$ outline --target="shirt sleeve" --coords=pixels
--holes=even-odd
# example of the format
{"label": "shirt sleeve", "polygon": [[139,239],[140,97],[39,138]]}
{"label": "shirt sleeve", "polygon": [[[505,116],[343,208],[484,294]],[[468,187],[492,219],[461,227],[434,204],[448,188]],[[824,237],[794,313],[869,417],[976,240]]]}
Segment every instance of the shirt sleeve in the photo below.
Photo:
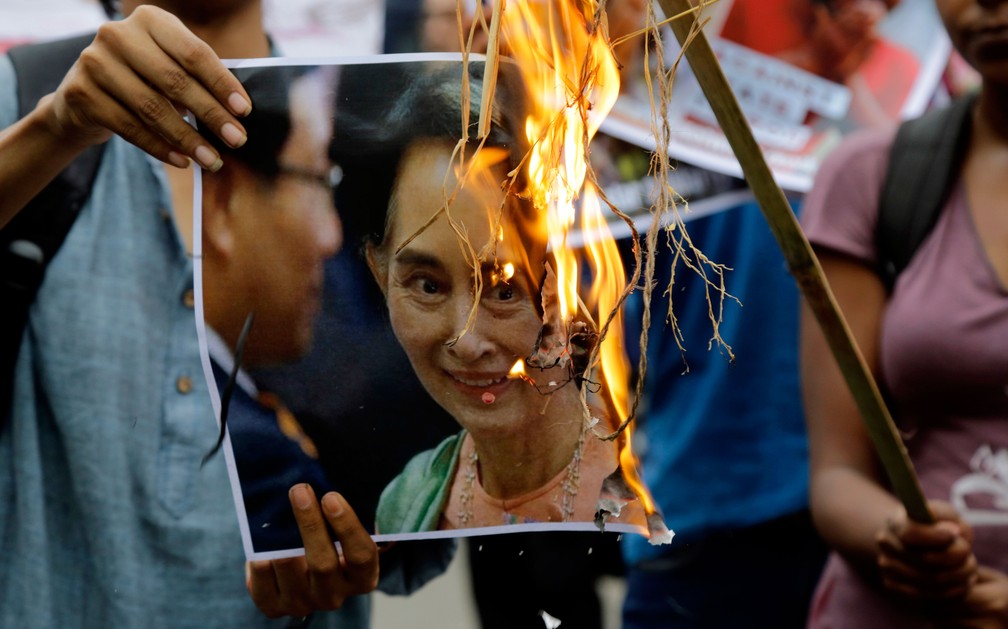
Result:
{"label": "shirt sleeve", "polygon": [[858,132],[844,140],[823,162],[803,206],[801,224],[808,239],[814,246],[849,255],[870,265],[876,264],[876,229],[881,189],[888,164],[890,148],[896,129],[880,132],[876,130]]}
{"label": "shirt sleeve", "polygon": [[0,129],[5,129],[16,121],[18,116],[17,89],[17,82],[12,63],[7,55],[0,55]]}

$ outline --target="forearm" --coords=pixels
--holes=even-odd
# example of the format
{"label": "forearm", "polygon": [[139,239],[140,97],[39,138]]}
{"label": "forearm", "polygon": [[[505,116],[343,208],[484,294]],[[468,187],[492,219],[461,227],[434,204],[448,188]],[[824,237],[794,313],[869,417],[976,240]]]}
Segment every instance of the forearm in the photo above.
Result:
{"label": "forearm", "polygon": [[[886,491],[880,466],[858,409],[825,339],[809,308],[804,306],[801,317],[801,376],[810,448],[810,502],[815,523],[825,541],[851,563],[868,574],[875,573],[877,552],[876,537],[899,507],[897,500]],[[878,354],[879,327],[887,296],[872,268],[842,255],[819,251],[821,262],[851,330],[868,365],[874,365]]]}
{"label": "forearm", "polygon": [[49,114],[52,99],[49,95],[41,101],[38,107],[21,120],[0,132],[0,189],[3,193],[0,197],[0,229],[4,226],[65,167],[90,144],[83,142],[72,142],[61,136],[50,122]]}
{"label": "forearm", "polygon": [[839,466],[816,472],[811,479],[810,498],[812,514],[819,533],[830,546],[867,577],[873,580],[877,577],[877,560],[878,556],[877,535],[884,528],[886,521],[899,507],[898,500],[872,479],[857,469]]}

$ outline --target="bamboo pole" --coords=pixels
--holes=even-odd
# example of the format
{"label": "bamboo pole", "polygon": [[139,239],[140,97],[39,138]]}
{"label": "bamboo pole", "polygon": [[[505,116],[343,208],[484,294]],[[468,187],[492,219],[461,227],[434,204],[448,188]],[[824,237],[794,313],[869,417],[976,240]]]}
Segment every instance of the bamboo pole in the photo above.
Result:
{"label": "bamboo pole", "polygon": [[816,317],[857,405],[871,440],[890,481],[893,493],[902,503],[911,519],[924,523],[935,522],[903,443],[867,365],[839,308],[817,259],[782,191],[777,185],[706,36],[700,28],[689,0],[657,0],[665,15],[684,15],[670,24],[733,151],[805,299]]}

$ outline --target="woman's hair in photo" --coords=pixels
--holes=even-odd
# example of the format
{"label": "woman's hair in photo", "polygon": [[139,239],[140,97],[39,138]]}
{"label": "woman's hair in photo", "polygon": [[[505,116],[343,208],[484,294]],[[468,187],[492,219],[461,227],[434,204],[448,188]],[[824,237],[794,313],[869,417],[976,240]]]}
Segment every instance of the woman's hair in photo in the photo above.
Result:
{"label": "woman's hair in photo", "polygon": [[[381,243],[394,184],[403,153],[414,141],[442,140],[453,145],[462,137],[463,88],[462,75],[465,66],[460,62],[430,61],[418,63],[345,66],[342,72],[336,109],[334,139],[329,153],[344,173],[336,196],[348,238]],[[509,160],[501,170],[503,176],[518,166],[526,152],[523,109],[525,102],[517,78],[507,64],[501,64],[492,111],[492,121],[484,146],[506,149]],[[483,62],[469,61],[468,66],[469,95],[468,108],[469,119],[467,155],[471,155],[479,141],[477,137],[484,68]],[[524,188],[521,178],[516,189]]]}

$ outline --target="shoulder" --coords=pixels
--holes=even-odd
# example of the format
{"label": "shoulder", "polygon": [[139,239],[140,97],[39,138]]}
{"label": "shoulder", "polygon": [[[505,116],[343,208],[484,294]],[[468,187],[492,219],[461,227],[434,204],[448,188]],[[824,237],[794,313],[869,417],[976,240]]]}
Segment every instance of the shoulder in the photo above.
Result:
{"label": "shoulder", "polygon": [[[810,205],[823,205],[826,199],[845,192],[850,194],[858,190],[871,190],[875,193],[880,189],[889,160],[889,153],[898,127],[894,125],[884,130],[866,129],[854,133],[846,138],[831,152],[826,156],[818,170],[803,211],[807,212]],[[871,200],[870,194],[865,200]]]}
{"label": "shoulder", "polygon": [[[824,186],[834,179],[852,178],[863,179],[871,173],[877,171],[874,166],[880,165],[885,166],[888,160],[888,154],[897,130],[897,124],[882,130],[874,129],[861,129],[848,136],[832,151],[826,156],[816,176],[813,189]],[[868,160],[869,164],[864,163]]]}
{"label": "shoulder", "polygon": [[447,496],[457,463],[460,449],[465,433],[461,432],[447,438],[434,448],[415,455],[407,464],[401,473],[395,477],[383,491],[379,500],[376,518],[378,533],[417,532],[436,528],[442,507]]}
{"label": "shoulder", "polygon": [[875,260],[875,231],[880,194],[889,160],[889,153],[896,131],[894,126],[885,130],[864,130],[851,135],[826,157],[817,174],[812,188],[806,198],[802,208],[802,226],[809,240],[815,245],[840,252],[871,263]]}

